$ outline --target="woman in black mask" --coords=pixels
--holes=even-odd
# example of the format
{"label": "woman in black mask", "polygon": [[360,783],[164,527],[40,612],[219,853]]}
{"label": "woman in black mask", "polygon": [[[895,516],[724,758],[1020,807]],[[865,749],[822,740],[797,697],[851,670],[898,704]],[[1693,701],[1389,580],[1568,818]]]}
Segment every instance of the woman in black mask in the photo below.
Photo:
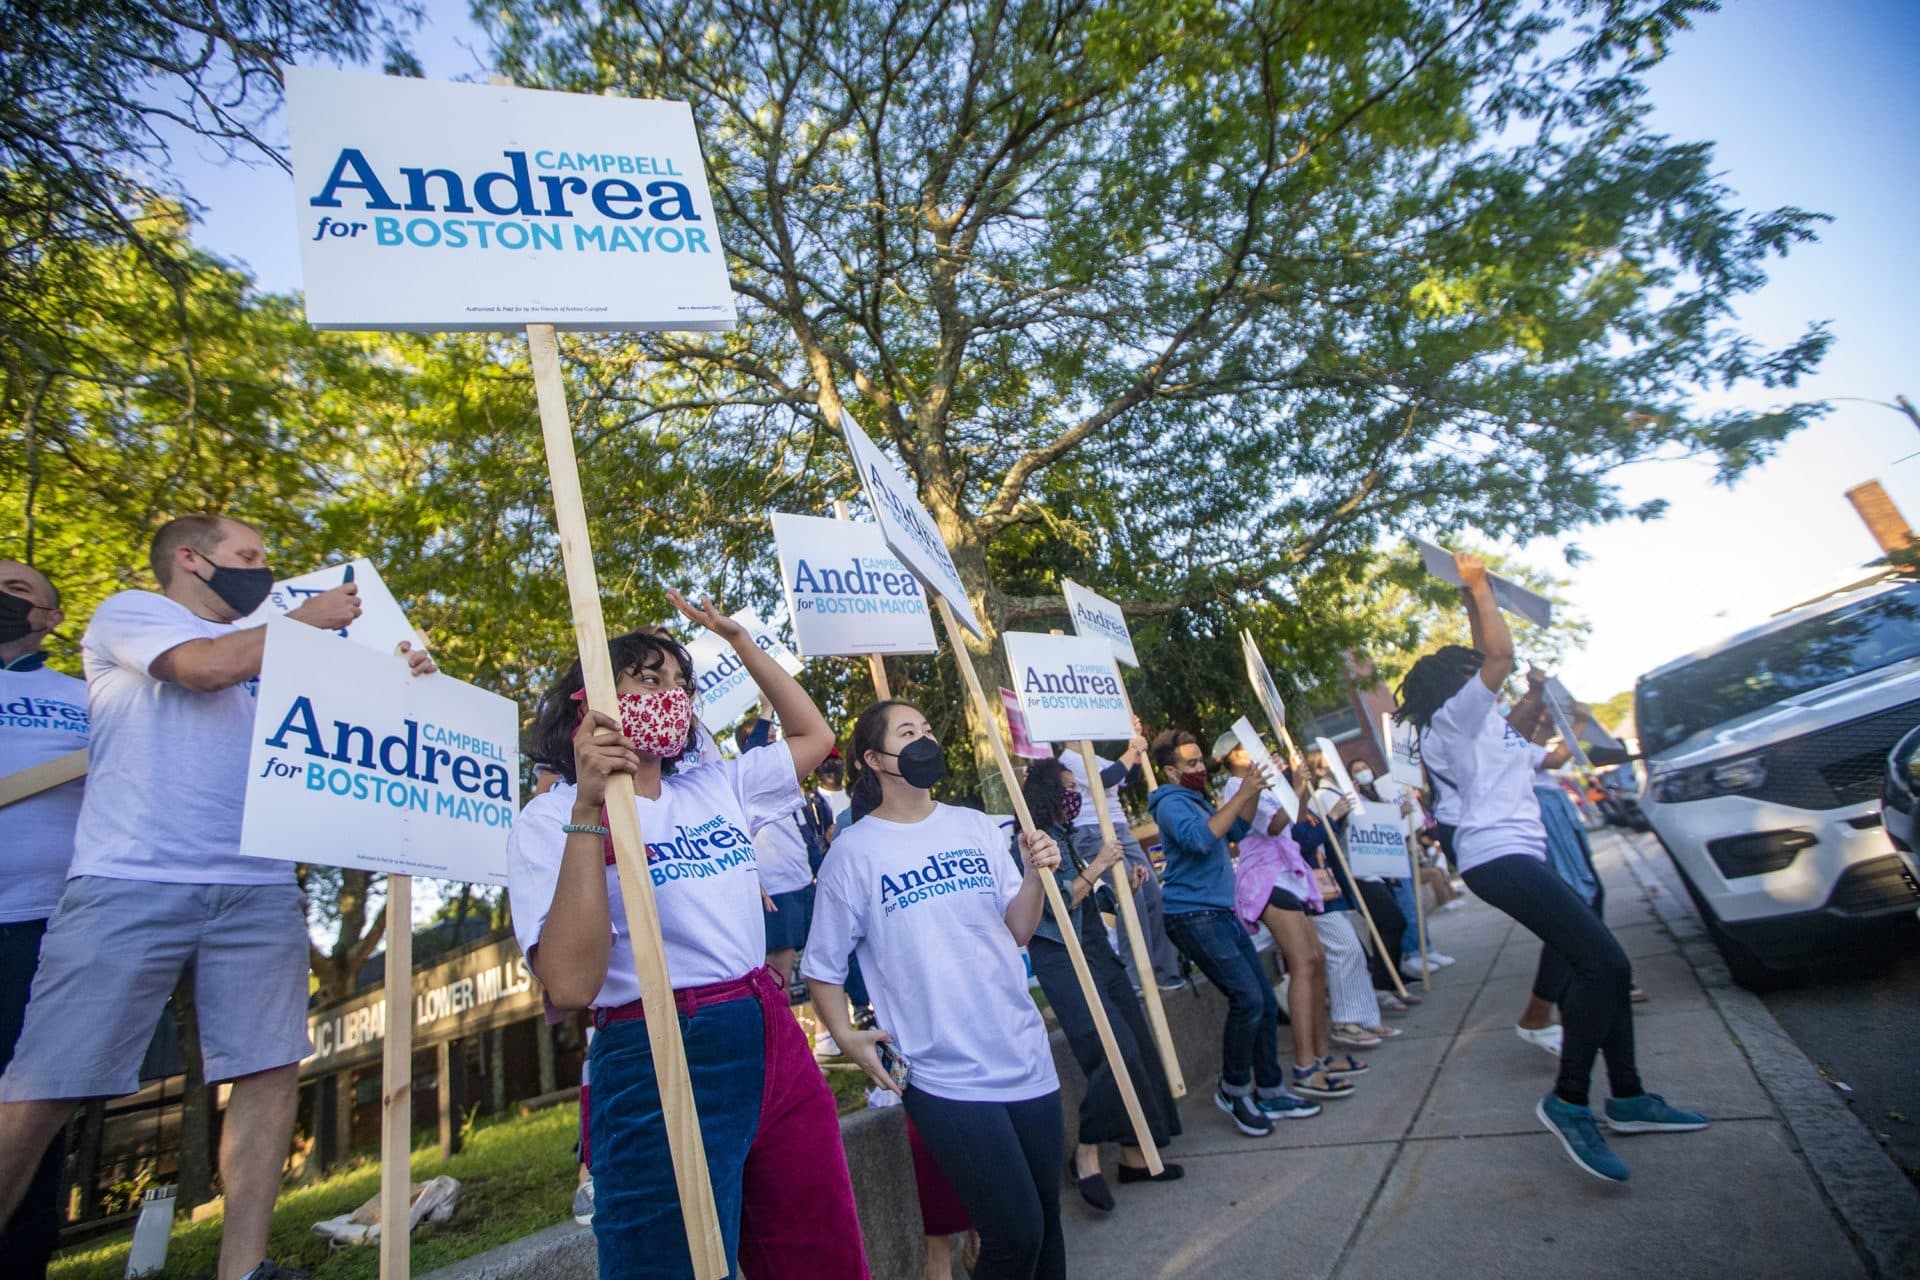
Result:
{"label": "woman in black mask", "polygon": [[[1182,1130],[1160,1058],[1154,1047],[1139,1001],[1111,944],[1101,912],[1118,910],[1107,875],[1122,854],[1117,843],[1109,842],[1089,861],[1083,861],[1072,847],[1071,828],[1083,798],[1064,765],[1049,758],[1030,767],[1023,790],[1036,825],[1052,836],[1068,856],[1054,873],[1080,939],[1087,962],[1156,1145],[1162,1148]],[[1060,926],[1048,909],[1027,946],[1032,968],[1088,1082],[1078,1114],[1077,1142],[1068,1171],[1084,1201],[1101,1212],[1111,1211],[1116,1204],[1099,1167],[1099,1143],[1120,1143],[1119,1181],[1173,1181],[1183,1175],[1181,1165],[1166,1163],[1158,1176],[1149,1173],[1062,937]]]}
{"label": "woman in black mask", "polygon": [[[844,1052],[880,1086],[904,1095],[905,1107],[929,1153],[957,1192],[981,1238],[975,1280],[1064,1280],[1067,1265],[1059,1217],[1059,1174],[1064,1155],[1058,1083],[1045,1026],[1030,995],[1019,951],[1040,923],[1044,903],[1042,881],[1061,861],[1054,839],[1042,832],[1019,838],[1023,865],[1009,863],[1002,826],[983,812],[937,803],[929,792],[945,776],[945,756],[924,715],[907,703],[881,702],[860,715],[852,739],[854,822],[836,841],[817,878],[815,912],[802,966],[818,1016]],[[857,1031],[849,1024],[844,989],[848,957],[856,951],[876,1012],[878,1029]]]}

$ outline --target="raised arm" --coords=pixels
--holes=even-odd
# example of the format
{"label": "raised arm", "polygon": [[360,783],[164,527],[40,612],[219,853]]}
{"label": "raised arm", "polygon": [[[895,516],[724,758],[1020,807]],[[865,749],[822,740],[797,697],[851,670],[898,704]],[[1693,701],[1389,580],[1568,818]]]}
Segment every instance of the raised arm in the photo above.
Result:
{"label": "raised arm", "polygon": [[803,687],[771,657],[762,651],[743,627],[707,598],[696,608],[675,591],[669,591],[668,599],[682,615],[714,632],[734,648],[751,678],[782,725],[785,740],[793,759],[797,780],[804,780],[824,758],[834,744],[834,733]]}
{"label": "raised arm", "polygon": [[1462,552],[1455,555],[1456,568],[1462,579],[1474,648],[1482,655],[1483,660],[1479,675],[1483,683],[1497,695],[1514,668],[1514,649],[1511,633],[1494,597],[1484,564],[1477,556]]}
{"label": "raised arm", "polygon": [[1548,716],[1547,693],[1547,674],[1536,667],[1530,666],[1526,674],[1527,692],[1513,707],[1507,718],[1508,722],[1522,737],[1532,742]]}

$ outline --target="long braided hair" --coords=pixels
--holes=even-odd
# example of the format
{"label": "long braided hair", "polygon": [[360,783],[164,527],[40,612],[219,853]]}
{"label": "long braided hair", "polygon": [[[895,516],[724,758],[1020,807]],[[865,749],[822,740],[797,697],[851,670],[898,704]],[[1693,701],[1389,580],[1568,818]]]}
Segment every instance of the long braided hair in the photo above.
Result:
{"label": "long braided hair", "polygon": [[1397,707],[1393,715],[1396,723],[1410,723],[1423,732],[1440,708],[1477,674],[1484,660],[1478,651],[1464,646],[1447,645],[1417,660],[1396,690]]}

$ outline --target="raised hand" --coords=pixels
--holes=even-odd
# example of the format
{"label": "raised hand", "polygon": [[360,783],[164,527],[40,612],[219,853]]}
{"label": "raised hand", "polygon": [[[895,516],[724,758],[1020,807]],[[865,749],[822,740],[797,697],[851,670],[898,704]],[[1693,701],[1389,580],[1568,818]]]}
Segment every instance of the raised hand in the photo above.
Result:
{"label": "raised hand", "polygon": [[743,626],[732,618],[708,596],[697,606],[690,603],[677,590],[669,590],[667,594],[669,601],[680,614],[723,639],[732,642],[746,634]]}

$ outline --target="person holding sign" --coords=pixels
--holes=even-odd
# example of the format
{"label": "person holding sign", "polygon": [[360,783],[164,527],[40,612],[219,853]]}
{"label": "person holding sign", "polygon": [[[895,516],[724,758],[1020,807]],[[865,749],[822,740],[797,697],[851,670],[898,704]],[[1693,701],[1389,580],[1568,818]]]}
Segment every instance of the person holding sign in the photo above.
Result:
{"label": "person holding sign", "polygon": [[[1182,1128],[1166,1076],[1141,1007],[1110,940],[1100,911],[1103,897],[1109,910],[1116,906],[1105,877],[1123,855],[1117,842],[1098,847],[1090,860],[1083,856],[1072,825],[1082,808],[1082,795],[1062,761],[1045,759],[1030,766],[1022,789],[1037,827],[1068,848],[1068,858],[1055,871],[1095,983],[1156,1144],[1163,1148]],[[1116,1206],[1100,1170],[1099,1145],[1106,1142],[1120,1144],[1119,1181],[1175,1181],[1184,1174],[1179,1165],[1167,1163],[1158,1176],[1149,1173],[1061,936],[1061,925],[1048,910],[1027,947],[1033,970],[1086,1078],[1070,1172],[1084,1201],[1104,1213]]]}
{"label": "person holding sign", "polygon": [[[259,532],[238,519],[190,514],[164,523],[151,542],[149,559],[161,592],[123,591],[99,605],[82,640],[91,716],[91,763],[67,882],[45,935],[21,1038],[0,1085],[0,1216],[13,1210],[47,1144],[80,1099],[131,1094],[154,1023],[184,970],[193,969],[202,1058],[208,1083],[233,1082],[222,1133],[219,1168],[227,1199],[218,1280],[271,1273],[265,1260],[269,1225],[294,1122],[298,1063],[312,1051],[307,1032],[308,968],[305,903],[291,863],[246,857],[239,852],[244,792],[266,628],[234,628],[263,602],[275,581]],[[360,613],[356,587],[348,583],[309,598],[287,616],[322,630],[343,629]],[[416,675],[435,670],[424,650],[406,656]]]}
{"label": "person holding sign", "polygon": [[[1384,1025],[1377,995],[1369,976],[1366,950],[1351,919],[1361,900],[1342,860],[1334,855],[1325,825],[1311,812],[1303,810],[1290,832],[1313,872],[1324,906],[1312,919],[1326,959],[1331,1015],[1330,1040],[1348,1047],[1372,1048],[1401,1034],[1399,1029]],[[1295,762],[1295,769],[1308,778],[1329,821],[1337,824],[1346,821],[1351,805],[1331,783],[1319,751]]]}
{"label": "person holding sign", "polygon": [[[1147,743],[1136,729],[1136,734],[1116,761],[1095,756],[1101,789],[1127,866],[1136,909],[1158,987],[1166,993],[1185,987],[1178,954],[1165,932],[1163,889],[1150,861],[1133,833],[1119,798],[1120,787],[1138,782],[1143,777]],[[1076,744],[1063,745],[1058,760],[1068,771],[1083,801],[1072,823],[1073,850],[1084,860],[1096,857],[1101,847],[1100,822],[1094,806],[1094,788],[1087,783],[1085,763]],[[1134,973],[1133,948],[1126,941],[1126,922],[1122,916],[1118,924],[1122,938],[1121,959],[1133,988],[1140,989],[1144,976]]]}
{"label": "person holding sign", "polygon": [[691,1262],[668,1152],[666,1125],[645,1019],[673,1012],[643,1009],[605,812],[606,780],[617,772],[631,775],[699,1120],[726,1253],[736,1273],[749,1277],[865,1277],[868,1273],[834,1103],[777,975],[765,962],[766,927],[752,832],[801,806],[800,782],[833,746],[832,732],[804,690],[738,623],[709,602],[697,607],[670,591],[675,608],[729,645],[788,729],[784,740],[681,771],[673,766],[694,743],[692,661],[679,641],[649,628],[610,640],[620,718],[586,710],[578,661],[543,696],[535,712],[533,753],[559,767],[565,780],[527,805],[509,834],[509,889],[516,932],[531,966],[557,1007],[589,1009],[596,1031],[590,1051],[595,1235],[602,1278],[690,1276]]}
{"label": "person holding sign", "polygon": [[1432,745],[1441,748],[1460,796],[1460,825],[1455,839],[1463,878],[1479,898],[1503,911],[1562,955],[1572,972],[1562,1004],[1564,1038],[1557,1083],[1534,1111],[1578,1167],[1613,1183],[1627,1180],[1628,1168],[1608,1146],[1589,1106],[1589,1080],[1596,1057],[1605,1054],[1611,1094],[1605,1109],[1606,1124],[1617,1133],[1704,1130],[1707,1117],[1672,1106],[1643,1087],[1637,1069],[1630,998],[1631,966],[1618,942],[1581,899],[1547,867],[1544,828],[1532,789],[1534,762],[1529,742],[1497,710],[1498,694],[1514,667],[1513,643],[1480,560],[1464,554],[1455,557],[1469,611],[1474,649],[1450,646],[1417,661],[1399,687],[1396,719],[1420,729],[1423,759]]}
{"label": "person holding sign", "polygon": [[[1262,792],[1247,834],[1240,839],[1236,871],[1236,910],[1249,931],[1264,922],[1280,952],[1288,977],[1287,1006],[1294,1056],[1291,1084],[1293,1091],[1311,1097],[1330,1099],[1350,1097],[1355,1086],[1343,1075],[1364,1072],[1367,1065],[1349,1053],[1336,1065],[1330,1050],[1326,959],[1312,920],[1324,907],[1317,885],[1291,834],[1291,823],[1282,803],[1261,785],[1245,747],[1231,731],[1215,742],[1214,756],[1227,770],[1222,799],[1230,804],[1243,786]],[[1296,787],[1297,811],[1306,803],[1307,785],[1304,777]]]}
{"label": "person holding sign", "polygon": [[1244,1135],[1258,1137],[1272,1133],[1274,1119],[1306,1118],[1319,1112],[1319,1106],[1288,1092],[1278,1056],[1278,999],[1235,909],[1237,888],[1228,843],[1247,836],[1264,787],[1246,787],[1216,811],[1205,798],[1209,770],[1196,738],[1187,731],[1163,730],[1150,747],[1150,757],[1163,782],[1149,796],[1149,809],[1160,829],[1167,864],[1163,885],[1167,927],[1173,942],[1230,1001],[1222,1036],[1222,1074],[1214,1102]]}
{"label": "person holding sign", "polygon": [[[1061,859],[1055,839],[1041,832],[1018,838],[1025,865],[1018,875],[1006,856],[1006,836],[996,820],[978,811],[937,803],[929,792],[945,775],[945,755],[924,714],[906,702],[878,701],[856,721],[851,743],[853,823],[836,841],[818,879],[814,920],[801,965],[818,1015],[841,1049],[878,1085],[900,1095],[926,1149],[957,1192],[981,1239],[974,1280],[1063,1280],[1067,1272],[1058,1196],[1064,1153],[1059,1088],[1044,1022],[1030,995],[1019,951],[1040,925],[1044,902],[1041,876],[1053,874]],[[849,1022],[844,986],[849,956],[858,953],[880,1029],[856,1031]]]}

